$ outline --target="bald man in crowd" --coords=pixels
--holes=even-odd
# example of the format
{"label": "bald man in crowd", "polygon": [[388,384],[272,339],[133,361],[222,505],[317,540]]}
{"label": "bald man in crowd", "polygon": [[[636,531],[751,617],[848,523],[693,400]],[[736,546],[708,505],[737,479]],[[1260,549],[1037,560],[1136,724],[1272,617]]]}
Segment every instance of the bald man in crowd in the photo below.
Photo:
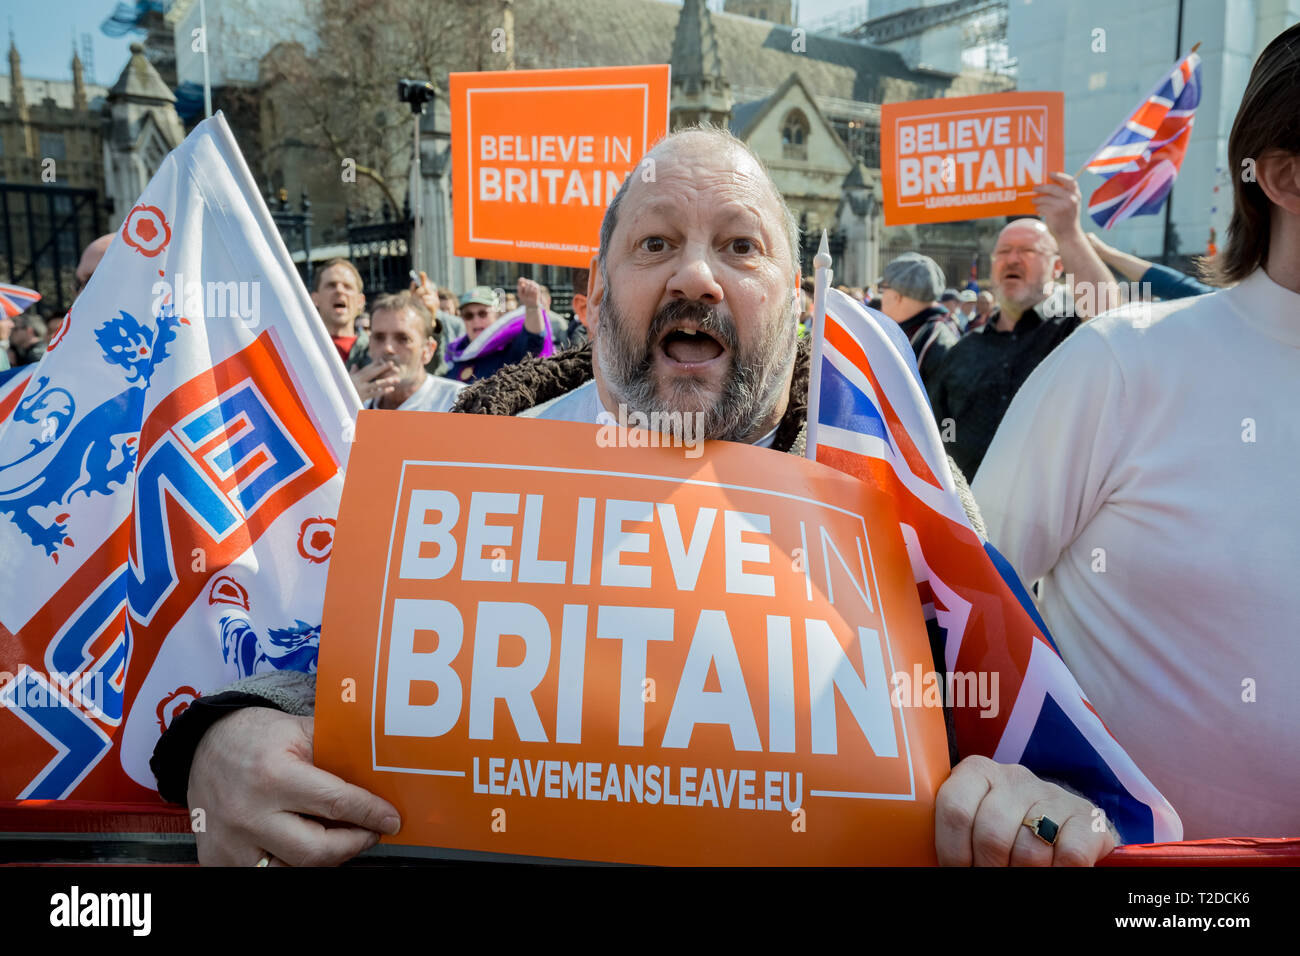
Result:
{"label": "bald man in crowd", "polygon": [[[1023,218],[1011,222],[1000,232],[993,254],[992,277],[996,287],[997,307],[979,334],[966,335],[949,350],[942,365],[927,384],[933,410],[948,451],[969,479],[973,478],[1014,395],[1036,366],[1085,320],[1119,304],[1119,289],[1079,225],[1080,191],[1073,177],[1053,172],[1053,182],[1037,187],[1034,196],[1041,219]],[[1073,300],[1056,309],[1056,283],[1067,270],[1073,278]]]}
{"label": "bald man in crowd", "polygon": [[107,250],[115,234],[111,233],[100,236],[91,242],[84,250],[75,272],[74,300],[83,291]]}

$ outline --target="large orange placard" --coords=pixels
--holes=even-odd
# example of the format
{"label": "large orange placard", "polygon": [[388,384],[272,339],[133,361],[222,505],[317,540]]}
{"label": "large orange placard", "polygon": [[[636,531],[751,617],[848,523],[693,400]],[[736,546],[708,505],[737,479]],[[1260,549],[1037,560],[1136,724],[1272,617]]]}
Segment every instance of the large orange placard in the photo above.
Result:
{"label": "large orange placard", "polygon": [[403,829],[385,842],[556,859],[668,864],[921,864],[934,862],[934,794],[949,770],[943,711],[894,699],[891,676],[933,666],[909,561],[889,498],[865,484],[802,458],[733,443],[711,442],[694,458],[674,448],[609,447],[595,425],[456,414],[362,412],[343,497],[330,571],[319,663],[315,748],[317,764],[390,800],[402,813]]}
{"label": "large orange placard", "polygon": [[645,153],[667,131],[669,76],[668,65],[553,70],[451,73],[449,79],[452,122],[454,249],[455,255],[585,268],[597,249],[600,223],[609,201]]}
{"label": "large orange placard", "polygon": [[944,222],[1033,213],[1032,188],[1047,181],[1047,173],[1062,170],[1064,101],[1062,92],[1012,92],[955,98],[889,103],[881,106],[882,184],[886,225]]}

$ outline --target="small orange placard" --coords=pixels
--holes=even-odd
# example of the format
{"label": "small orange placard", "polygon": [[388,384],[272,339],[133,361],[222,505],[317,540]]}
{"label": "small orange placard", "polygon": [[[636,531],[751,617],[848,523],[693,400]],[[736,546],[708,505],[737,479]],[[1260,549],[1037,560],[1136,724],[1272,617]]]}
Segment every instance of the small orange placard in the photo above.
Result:
{"label": "small orange placard", "polygon": [[388,842],[552,858],[668,864],[897,864],[934,862],[934,794],[949,770],[942,709],[896,704],[891,675],[933,665],[910,565],[889,498],[860,482],[802,458],[721,441],[693,449],[610,447],[595,425],[467,415],[362,411],[343,498],[330,571],[319,666],[315,753],[319,765],[390,800],[402,814],[403,830]]}
{"label": "small orange placard", "polygon": [[882,183],[886,226],[955,221],[1033,213],[1032,188],[1046,181],[1048,172],[1063,170],[1063,100],[1062,92],[1017,92],[883,104],[881,110]]}
{"label": "small orange placard", "polygon": [[669,75],[668,65],[449,74],[452,121],[454,245],[455,255],[509,261],[541,263],[585,268],[597,249],[600,223],[609,201],[645,153],[667,131]]}

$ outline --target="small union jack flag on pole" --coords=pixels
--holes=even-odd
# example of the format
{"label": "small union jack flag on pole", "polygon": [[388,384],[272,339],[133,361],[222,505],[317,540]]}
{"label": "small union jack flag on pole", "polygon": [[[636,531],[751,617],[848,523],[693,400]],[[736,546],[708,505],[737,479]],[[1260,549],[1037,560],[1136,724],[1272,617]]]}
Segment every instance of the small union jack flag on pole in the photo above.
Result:
{"label": "small union jack flag on pole", "polygon": [[1157,87],[1116,130],[1087,162],[1083,168],[1107,179],[1089,198],[1089,215],[1101,226],[1108,229],[1131,216],[1153,214],[1159,211],[1180,169],[1190,137],[1195,111],[1201,96],[1200,60],[1195,48],[1173,68]]}

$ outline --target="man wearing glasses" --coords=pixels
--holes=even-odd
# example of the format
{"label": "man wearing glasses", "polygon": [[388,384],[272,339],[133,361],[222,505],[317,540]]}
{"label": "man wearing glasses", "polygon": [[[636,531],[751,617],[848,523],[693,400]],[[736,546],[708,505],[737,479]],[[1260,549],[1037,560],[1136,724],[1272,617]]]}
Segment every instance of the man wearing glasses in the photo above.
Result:
{"label": "man wearing glasses", "polygon": [[[1036,366],[1082,322],[1119,304],[1118,288],[1079,225],[1080,191],[1073,178],[1053,172],[1052,181],[1035,189],[1036,207],[1041,219],[1017,219],[1000,232],[993,255],[992,274],[998,302],[981,334],[964,336],[947,354],[940,368],[927,382],[932,407],[947,449],[969,479],[973,478],[1014,395]],[[1069,267],[1074,301],[1055,308],[1056,282]]]}
{"label": "man wearing glasses", "polygon": [[488,377],[504,366],[516,364],[528,356],[544,354],[547,344],[545,332],[549,323],[544,310],[542,286],[522,276],[518,281],[518,299],[525,306],[521,324],[517,321],[497,325],[501,315],[493,289],[478,285],[460,298],[460,316],[465,323],[466,334],[448,345],[445,356],[451,367],[444,373],[446,377],[465,383]]}

